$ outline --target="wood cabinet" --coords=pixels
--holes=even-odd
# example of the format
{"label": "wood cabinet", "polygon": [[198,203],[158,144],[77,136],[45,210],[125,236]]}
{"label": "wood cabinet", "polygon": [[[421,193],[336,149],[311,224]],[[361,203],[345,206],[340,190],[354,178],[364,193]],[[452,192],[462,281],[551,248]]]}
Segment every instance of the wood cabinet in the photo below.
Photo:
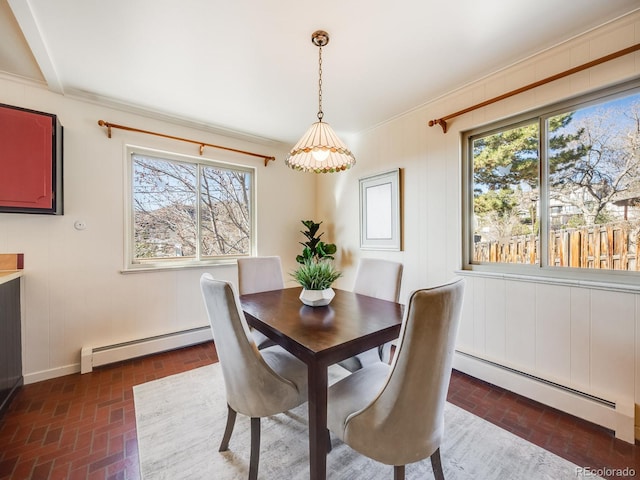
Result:
{"label": "wood cabinet", "polygon": [[15,278],[4,283],[0,283],[0,416],[4,413],[15,391],[23,384],[22,367],[21,329],[20,294],[20,278]]}
{"label": "wood cabinet", "polygon": [[63,214],[62,166],[63,158],[63,131],[56,115],[0,104],[0,212],[23,213]]}

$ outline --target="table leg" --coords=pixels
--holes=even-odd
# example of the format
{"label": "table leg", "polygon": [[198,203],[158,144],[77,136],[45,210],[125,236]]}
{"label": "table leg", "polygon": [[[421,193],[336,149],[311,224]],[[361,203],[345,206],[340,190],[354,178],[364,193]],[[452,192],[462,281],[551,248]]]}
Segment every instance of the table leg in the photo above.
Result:
{"label": "table leg", "polygon": [[309,442],[310,476],[311,480],[326,480],[327,433],[327,393],[328,379],[327,366],[308,364],[308,399],[309,421]]}

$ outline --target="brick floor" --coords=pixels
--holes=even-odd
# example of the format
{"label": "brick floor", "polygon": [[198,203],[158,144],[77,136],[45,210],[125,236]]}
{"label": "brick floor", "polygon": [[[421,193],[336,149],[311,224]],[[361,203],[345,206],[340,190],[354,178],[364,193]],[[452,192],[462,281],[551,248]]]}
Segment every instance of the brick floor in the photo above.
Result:
{"label": "brick floor", "polygon": [[[640,478],[640,446],[629,444],[615,438],[612,432],[604,428],[554,409],[459,372],[454,371],[451,378],[448,401],[509,431],[516,435],[582,467],[594,470],[609,469],[613,471],[601,476],[610,479],[627,479]],[[626,475],[618,475],[625,469],[633,470],[636,474]]]}
{"label": "brick floor", "polygon": [[138,452],[132,387],[138,384],[213,363],[218,360],[212,342],[187,348],[103,367],[85,375],[75,374],[24,386],[17,394],[0,422],[0,479],[86,479],[133,480],[139,478]]}
{"label": "brick floor", "polygon": [[[99,368],[86,375],[75,374],[24,386],[17,394],[0,422],[0,479],[66,479],[134,480],[140,478],[132,387],[138,384],[213,363],[218,360],[213,343],[205,343],[200,345],[133,360]],[[616,440],[610,431],[547,407],[461,373],[454,370],[450,386],[449,401],[518,435],[581,466],[595,468],[633,468],[640,475],[640,447]],[[611,479],[635,478],[631,476],[604,476]]]}

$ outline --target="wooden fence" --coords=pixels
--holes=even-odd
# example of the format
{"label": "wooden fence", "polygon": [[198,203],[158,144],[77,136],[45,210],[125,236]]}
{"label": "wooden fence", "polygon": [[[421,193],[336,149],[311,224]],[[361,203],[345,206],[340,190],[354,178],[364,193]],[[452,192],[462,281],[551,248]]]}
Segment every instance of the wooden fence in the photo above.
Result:
{"label": "wooden fence", "polygon": [[[637,253],[640,242],[640,227],[637,222],[617,222],[602,225],[551,231],[548,248],[550,253],[549,265],[579,268],[619,270],[640,271],[640,264]],[[474,261],[525,264],[538,264],[540,251],[538,238],[534,235],[521,235],[496,241],[476,242],[474,246]]]}

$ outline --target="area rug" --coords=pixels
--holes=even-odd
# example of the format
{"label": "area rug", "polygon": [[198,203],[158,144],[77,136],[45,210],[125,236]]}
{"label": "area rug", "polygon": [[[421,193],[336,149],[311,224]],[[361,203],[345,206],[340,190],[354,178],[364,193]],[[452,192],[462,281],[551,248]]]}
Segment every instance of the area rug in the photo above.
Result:
{"label": "area rug", "polygon": [[[248,475],[250,436],[250,421],[246,416],[238,415],[229,450],[220,454],[218,449],[225,426],[227,410],[223,377],[218,363],[133,387],[141,474],[144,480],[169,480],[190,479],[227,480],[246,479]],[[451,404],[447,404],[445,412],[445,433],[441,451],[444,472],[446,480],[563,480],[579,478],[577,466]],[[261,449],[258,475],[260,479],[304,480],[309,478],[308,453],[307,408],[305,404],[289,412],[262,419]],[[327,478],[339,480],[391,480],[394,468],[367,459],[334,437],[332,441],[333,449],[327,457]],[[406,480],[434,478],[429,459],[406,466]],[[347,372],[331,368],[329,377],[334,381]]]}

